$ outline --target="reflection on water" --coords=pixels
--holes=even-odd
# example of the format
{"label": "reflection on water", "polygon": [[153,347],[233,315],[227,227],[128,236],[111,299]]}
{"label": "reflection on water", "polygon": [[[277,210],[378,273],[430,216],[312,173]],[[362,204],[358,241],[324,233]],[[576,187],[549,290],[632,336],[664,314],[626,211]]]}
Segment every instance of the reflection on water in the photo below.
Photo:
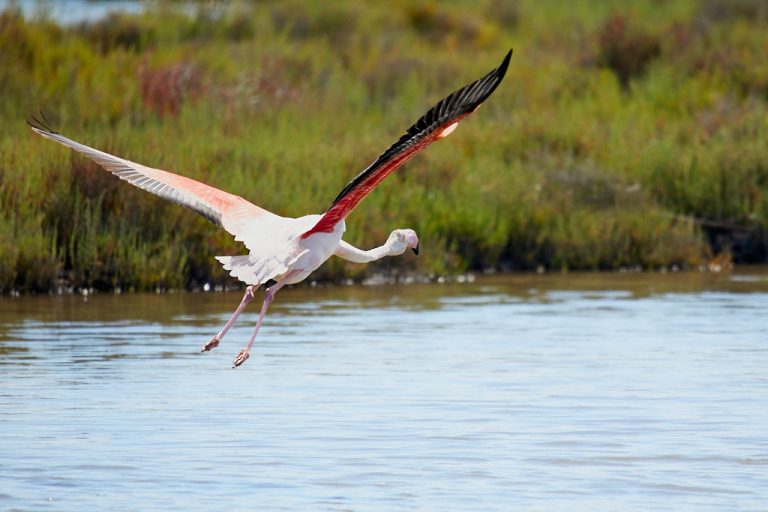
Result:
{"label": "reflection on water", "polygon": [[249,361],[239,370],[230,369],[231,360],[247,339],[259,308],[254,304],[213,353],[199,354],[199,346],[222,326],[240,299],[239,294],[188,294],[0,299],[0,509],[15,510],[406,510],[764,510],[768,497],[768,322],[768,272],[752,270],[736,274],[582,274],[478,278],[474,283],[365,287],[325,287],[282,290],[273,306]]}

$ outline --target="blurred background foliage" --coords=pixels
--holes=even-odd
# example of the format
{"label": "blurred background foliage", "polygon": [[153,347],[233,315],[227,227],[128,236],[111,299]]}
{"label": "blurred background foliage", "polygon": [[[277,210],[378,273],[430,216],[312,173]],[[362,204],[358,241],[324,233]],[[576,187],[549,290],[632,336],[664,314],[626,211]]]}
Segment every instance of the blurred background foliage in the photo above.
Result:
{"label": "blurred background foliage", "polygon": [[485,106],[446,141],[434,145],[382,184],[348,220],[347,241],[365,248],[381,244],[392,229],[412,226],[420,235],[424,256],[392,258],[364,267],[332,259],[315,276],[324,280],[361,279],[373,273],[438,275],[481,270],[683,268],[719,261],[767,262],[768,240],[768,3],[762,0],[596,1],[572,0],[398,0],[384,2],[290,1],[147,3],[142,13],[113,13],[100,20],[61,25],[42,8],[27,18],[12,4],[0,13],[0,291],[39,291],[83,287],[136,290],[235,285],[211,256],[245,252],[228,234],[190,212],[124,184],[85,159],[29,132],[23,121],[41,107],[59,131],[89,145],[147,165],[175,171],[238,194],[283,216],[323,212],[344,184],[384,150],[434,102],[496,66],[510,46],[516,49],[506,80]]}

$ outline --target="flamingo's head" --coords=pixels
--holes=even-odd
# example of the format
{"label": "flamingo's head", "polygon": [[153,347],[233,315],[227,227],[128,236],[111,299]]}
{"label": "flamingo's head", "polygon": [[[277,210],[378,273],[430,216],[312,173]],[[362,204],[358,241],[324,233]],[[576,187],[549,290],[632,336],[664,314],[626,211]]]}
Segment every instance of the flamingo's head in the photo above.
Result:
{"label": "flamingo's head", "polygon": [[410,229],[398,229],[392,232],[388,240],[391,255],[397,255],[402,254],[405,250],[409,248],[417,255],[419,254],[419,240],[414,230]]}

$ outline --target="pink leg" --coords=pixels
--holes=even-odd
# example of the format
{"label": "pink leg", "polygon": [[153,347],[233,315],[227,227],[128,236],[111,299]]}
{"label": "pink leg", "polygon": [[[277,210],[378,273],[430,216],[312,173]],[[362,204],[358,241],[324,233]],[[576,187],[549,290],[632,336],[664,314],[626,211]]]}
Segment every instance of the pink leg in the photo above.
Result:
{"label": "pink leg", "polygon": [[282,283],[277,283],[266,290],[265,296],[258,320],[246,348],[242,349],[238,355],[235,358],[233,362],[233,369],[243,364],[250,357],[250,350],[254,342],[256,336],[261,326],[269,305],[274,298],[274,296],[277,292],[284,284]]}
{"label": "pink leg", "polygon": [[202,352],[208,351],[218,346],[221,340],[234,323],[238,317],[249,303],[252,301],[255,295],[255,291],[256,287],[252,286],[248,286],[240,304],[230,319],[221,331],[216,335],[202,347]]}

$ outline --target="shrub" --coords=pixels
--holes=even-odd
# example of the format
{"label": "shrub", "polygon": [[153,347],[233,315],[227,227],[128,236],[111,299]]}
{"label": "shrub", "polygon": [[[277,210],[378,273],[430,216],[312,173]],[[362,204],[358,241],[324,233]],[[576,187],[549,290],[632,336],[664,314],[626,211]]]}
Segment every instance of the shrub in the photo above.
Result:
{"label": "shrub", "polygon": [[661,46],[657,37],[636,27],[626,15],[614,14],[603,23],[598,32],[598,64],[612,69],[625,89],[629,86],[630,80],[643,74],[650,63],[660,55]]}

